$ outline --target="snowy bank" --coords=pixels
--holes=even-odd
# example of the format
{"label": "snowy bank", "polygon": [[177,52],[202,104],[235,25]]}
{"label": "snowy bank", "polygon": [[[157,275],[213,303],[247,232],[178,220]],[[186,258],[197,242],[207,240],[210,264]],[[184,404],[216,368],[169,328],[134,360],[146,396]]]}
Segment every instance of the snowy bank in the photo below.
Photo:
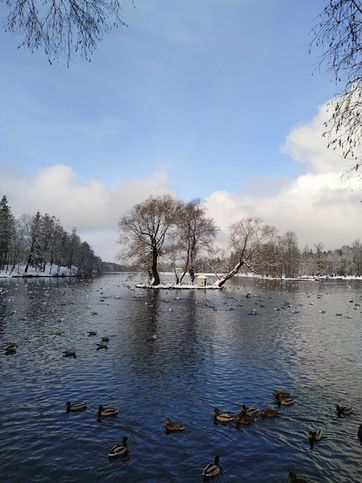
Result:
{"label": "snowy bank", "polygon": [[19,277],[23,278],[32,277],[74,277],[78,275],[78,268],[75,266],[70,267],[72,268],[60,266],[62,267],[47,264],[44,270],[37,268],[32,267],[28,267],[28,270],[25,274],[25,265],[18,265],[12,270],[4,270],[0,271],[0,278],[14,278]]}

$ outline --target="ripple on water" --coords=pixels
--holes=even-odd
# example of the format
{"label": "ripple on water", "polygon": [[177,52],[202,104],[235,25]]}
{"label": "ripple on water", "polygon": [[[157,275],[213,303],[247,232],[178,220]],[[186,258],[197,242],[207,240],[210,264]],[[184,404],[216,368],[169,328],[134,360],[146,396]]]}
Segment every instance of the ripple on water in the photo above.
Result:
{"label": "ripple on water", "polygon": [[[20,346],[15,356],[0,355],[1,386],[0,425],[2,436],[0,443],[1,474],[10,482],[24,481],[99,482],[201,481],[202,468],[219,453],[224,472],[216,481],[238,482],[285,481],[290,470],[301,477],[320,482],[359,481],[361,448],[356,435],[361,418],[362,355],[359,347],[362,333],[360,311],[352,312],[350,300],[360,300],[360,284],[304,283],[281,284],[268,281],[235,279],[227,290],[216,293],[130,290],[124,275],[98,278],[86,284],[76,280],[24,280],[0,282],[6,293],[2,293],[0,316],[0,348],[13,339]],[[215,425],[212,416],[214,407],[237,413],[243,403],[274,408],[273,389],[290,389],[297,400],[294,406],[280,408],[280,416],[237,429],[232,425]],[[129,458],[109,462],[108,450],[125,435],[129,438]],[[163,425],[166,416],[187,426],[183,433],[166,435]],[[116,418],[97,418],[98,404],[120,407]],[[66,400],[88,402],[88,409],[80,413],[65,413]],[[350,417],[337,418],[334,403],[352,404],[356,410]],[[307,432],[316,427],[323,428],[323,438],[310,450]],[[102,334],[110,337],[108,350],[95,350]],[[62,357],[62,350],[77,350],[77,359]],[[352,318],[335,317],[338,312],[352,314]],[[97,330],[97,337],[88,337],[88,330]],[[152,334],[158,335],[154,342],[145,340]]]}

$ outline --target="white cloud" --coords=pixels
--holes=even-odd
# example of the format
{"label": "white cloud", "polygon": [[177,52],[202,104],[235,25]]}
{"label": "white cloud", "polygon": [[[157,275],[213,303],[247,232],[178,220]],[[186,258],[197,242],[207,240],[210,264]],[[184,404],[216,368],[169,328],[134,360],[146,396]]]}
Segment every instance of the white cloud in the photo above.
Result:
{"label": "white cloud", "polygon": [[362,197],[362,187],[361,180],[357,178],[342,178],[342,173],[349,167],[348,162],[327,148],[326,139],[322,137],[324,121],[328,118],[325,105],[319,108],[318,113],[309,123],[297,127],[291,131],[281,149],[295,160],[305,165],[306,173],[285,184],[275,196],[262,197],[226,192],[214,192],[205,200],[205,204],[218,225],[224,230],[232,223],[245,216],[259,216],[267,223],[275,226],[281,231],[293,230],[297,233],[301,247],[322,241],[327,248],[335,248],[349,243],[358,238],[362,238],[362,226],[361,222],[362,208],[360,201]]}
{"label": "white cloud", "polygon": [[[340,175],[346,167],[346,161],[327,149],[325,139],[320,135],[323,131],[322,123],[326,116],[324,105],[311,121],[292,130],[281,149],[295,160],[305,165],[305,173],[294,180],[276,180],[277,189],[268,189],[269,195],[254,195],[223,191],[214,192],[203,201],[209,212],[223,232],[218,239],[224,246],[229,225],[244,216],[260,216],[265,222],[277,227],[282,232],[290,230],[296,231],[301,247],[322,241],[327,248],[336,248],[362,237],[361,211],[362,185],[360,179],[354,178],[344,183]],[[82,238],[88,241],[104,260],[115,260],[117,252],[118,220],[131,206],[151,195],[174,194],[165,171],[159,171],[149,178],[121,181],[115,189],[111,189],[104,183],[94,180],[86,184],[80,183],[71,167],[62,164],[48,167],[31,176],[0,167],[0,195],[6,194],[13,210],[17,216],[39,210],[58,217],[67,231],[76,225]],[[260,178],[260,183],[265,186],[266,178]]]}
{"label": "white cloud", "polygon": [[103,183],[94,180],[86,184],[79,183],[72,168],[65,165],[54,165],[39,171],[35,176],[26,176],[8,169],[0,169],[0,194],[6,194],[14,213],[18,216],[24,213],[33,213],[38,209],[42,214],[46,212],[59,218],[63,226],[69,231],[74,226],[78,228],[80,236],[88,241],[98,254],[105,260],[115,260],[118,249],[116,241],[118,237],[117,227],[119,218],[132,206],[151,195],[159,195],[172,192],[165,172],[161,171],[149,178],[123,181],[119,183],[116,189],[112,190]]}

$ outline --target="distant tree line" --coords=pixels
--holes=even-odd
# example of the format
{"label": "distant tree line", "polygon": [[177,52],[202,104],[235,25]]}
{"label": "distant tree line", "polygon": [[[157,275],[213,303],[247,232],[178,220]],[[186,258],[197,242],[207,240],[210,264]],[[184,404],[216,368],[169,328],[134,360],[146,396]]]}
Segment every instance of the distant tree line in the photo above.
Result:
{"label": "distant tree line", "polygon": [[358,239],[352,245],[331,251],[326,251],[322,244],[316,244],[313,250],[307,247],[303,250],[299,248],[296,234],[292,231],[280,234],[275,227],[265,224],[261,219],[254,217],[243,218],[229,227],[227,250],[220,250],[215,245],[215,238],[218,230],[213,219],[206,216],[206,212],[198,199],[186,203],[168,196],[151,197],[133,207],[119,220],[120,233],[121,255],[130,269],[147,272],[149,279],[149,284],[153,286],[160,283],[160,271],[174,271],[176,284],[182,283],[187,272],[190,282],[194,283],[196,273],[211,272],[218,277],[217,285],[221,286],[240,271],[252,272],[258,275],[281,278],[294,278],[304,275],[320,276],[325,275],[343,276],[347,275],[362,276],[362,245]]}
{"label": "distant tree line", "polygon": [[94,254],[93,250],[87,242],[80,239],[75,228],[70,233],[66,232],[59,221],[55,217],[48,214],[42,214],[38,211],[33,215],[24,214],[19,219],[15,218],[8,203],[7,196],[3,196],[0,202],[0,270],[12,274],[20,265],[24,267],[23,273],[27,274],[31,268],[37,272],[47,273],[51,275],[59,275],[61,268],[64,267],[82,276],[89,276],[102,270],[102,260]]}

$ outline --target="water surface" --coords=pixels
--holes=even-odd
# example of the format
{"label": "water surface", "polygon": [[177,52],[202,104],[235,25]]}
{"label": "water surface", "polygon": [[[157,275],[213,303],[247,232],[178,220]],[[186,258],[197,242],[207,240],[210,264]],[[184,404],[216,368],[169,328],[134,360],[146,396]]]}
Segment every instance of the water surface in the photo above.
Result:
{"label": "water surface", "polygon": [[[362,448],[356,436],[361,422],[362,382],[362,312],[361,282],[276,282],[235,278],[223,291],[150,291],[133,288],[137,278],[122,274],[105,276],[89,281],[71,279],[43,280],[0,280],[0,432],[0,481],[13,482],[188,482],[201,481],[202,468],[219,454],[224,473],[214,481],[223,482],[285,482],[290,471],[295,471],[300,478],[315,482],[360,482]],[[212,417],[213,408],[237,412],[242,403],[274,408],[272,393],[274,389],[290,389],[296,400],[296,405],[281,409],[280,418],[263,420],[239,430],[232,426],[214,425]],[[129,437],[129,458],[109,462],[108,450],[125,435]],[[99,404],[120,407],[117,418],[97,419],[96,410]],[[187,426],[184,432],[167,435],[162,428],[166,416]],[[306,434],[311,427],[322,427],[325,437],[310,450]],[[88,411],[66,414],[64,404],[68,401],[88,401]],[[354,405],[354,415],[337,419],[334,403]],[[19,347],[16,355],[6,356],[3,351],[8,341],[16,341]],[[110,337],[109,350],[95,350],[102,334]],[[77,350],[77,359],[62,357],[62,350]],[[97,337],[88,337],[88,330],[97,330]],[[157,341],[146,341],[151,334],[157,334]]]}

